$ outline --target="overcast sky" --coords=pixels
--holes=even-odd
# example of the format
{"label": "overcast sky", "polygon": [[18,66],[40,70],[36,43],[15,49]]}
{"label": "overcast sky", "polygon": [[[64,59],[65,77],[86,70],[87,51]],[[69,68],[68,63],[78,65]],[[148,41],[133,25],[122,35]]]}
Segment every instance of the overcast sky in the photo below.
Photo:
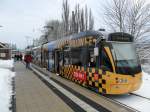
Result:
{"label": "overcast sky", "polygon": [[[30,41],[31,40],[34,38],[39,38],[41,34],[42,27],[44,26],[46,21],[53,19],[61,19],[62,0],[0,0],[0,25],[4,26],[0,28],[0,41],[3,42],[12,43],[16,43],[19,48],[24,48],[27,44],[27,42],[26,37],[30,37]],[[69,1],[72,9],[73,9],[75,4],[78,3],[80,3],[81,7],[84,7],[86,3],[88,7],[92,9],[93,14],[95,18],[95,27],[96,29],[104,27],[102,20],[103,14],[100,10],[102,10],[102,8],[100,8],[104,3],[105,0],[71,0]]]}

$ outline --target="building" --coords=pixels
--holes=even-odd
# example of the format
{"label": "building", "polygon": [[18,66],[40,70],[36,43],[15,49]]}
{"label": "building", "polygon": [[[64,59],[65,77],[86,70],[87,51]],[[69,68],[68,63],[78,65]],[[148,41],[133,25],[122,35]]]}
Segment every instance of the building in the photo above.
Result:
{"label": "building", "polygon": [[6,59],[4,60],[11,59],[11,48],[10,50],[9,44],[0,42],[0,59]]}

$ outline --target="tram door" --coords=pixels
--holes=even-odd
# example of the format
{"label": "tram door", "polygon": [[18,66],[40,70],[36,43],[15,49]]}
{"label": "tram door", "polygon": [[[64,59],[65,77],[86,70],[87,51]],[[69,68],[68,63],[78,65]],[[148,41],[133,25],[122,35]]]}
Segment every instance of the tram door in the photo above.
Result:
{"label": "tram door", "polygon": [[55,72],[59,73],[58,72],[59,68],[59,51],[55,51],[55,59],[54,57],[55,61],[54,60],[55,66],[54,64],[55,67]]}
{"label": "tram door", "polygon": [[59,51],[55,51],[55,72],[59,73],[61,68],[63,64],[63,52]]}

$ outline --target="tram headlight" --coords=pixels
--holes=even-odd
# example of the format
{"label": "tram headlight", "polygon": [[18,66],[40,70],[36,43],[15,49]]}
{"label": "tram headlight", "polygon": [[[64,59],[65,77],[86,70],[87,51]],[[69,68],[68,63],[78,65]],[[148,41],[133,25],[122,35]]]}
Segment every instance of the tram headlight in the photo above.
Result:
{"label": "tram headlight", "polygon": [[119,83],[123,83],[124,80],[123,79],[119,79],[118,81]]}

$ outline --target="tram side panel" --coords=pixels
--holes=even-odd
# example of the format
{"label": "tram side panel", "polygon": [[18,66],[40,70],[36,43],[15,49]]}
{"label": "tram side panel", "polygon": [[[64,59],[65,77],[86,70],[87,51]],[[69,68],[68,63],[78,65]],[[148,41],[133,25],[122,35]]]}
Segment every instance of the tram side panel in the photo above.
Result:
{"label": "tram side panel", "polygon": [[[64,65],[62,71],[64,77],[76,82],[83,85],[84,86],[88,86],[95,90],[95,91],[106,94],[107,92],[106,79],[104,75],[103,77],[103,74],[106,75],[106,68],[105,66],[105,70],[99,69],[100,65],[99,59],[94,56],[94,46],[83,47],[73,48],[68,52],[65,52],[64,55]],[[106,54],[104,55],[105,57],[103,58],[107,59],[106,61],[108,61],[106,55]],[[109,68],[107,67],[107,71],[108,70],[112,70],[112,68]],[[69,57],[69,54],[71,54],[71,57]],[[106,62],[102,62],[106,64]],[[107,63],[109,64],[111,64],[112,63]],[[104,67],[104,64],[103,65]]]}
{"label": "tram side panel", "polygon": [[[69,79],[80,84],[84,86],[88,86],[89,87],[97,92],[104,94],[123,94],[131,92],[139,88],[141,83],[141,74],[139,73],[134,76],[134,77],[129,74],[128,75],[118,74],[116,73],[115,69],[115,65],[114,60],[111,53],[110,47],[107,44],[105,47],[105,44],[99,52],[101,53],[98,58],[94,57],[93,49],[92,47],[90,51],[90,47],[88,47],[88,51],[85,56],[81,51],[82,48],[75,48],[75,49],[68,52],[66,54],[72,54],[70,59],[69,55],[68,57],[64,52],[64,57],[65,59],[63,68],[61,72],[65,78]],[[84,63],[85,59],[87,62],[88,63]]]}
{"label": "tram side panel", "polygon": [[[131,92],[138,89],[140,87],[141,83],[141,73],[138,73],[133,76],[130,74],[125,74],[127,75],[115,73],[117,72],[115,70],[115,64],[112,55],[108,46],[104,47],[102,47],[101,52],[101,56],[99,56],[99,58],[95,59],[95,64],[91,52],[90,55],[91,55],[89,60],[91,60],[86,64],[89,66],[86,66],[76,61],[78,64],[73,63],[73,62],[69,64],[63,66],[64,69],[63,70],[64,77],[65,77],[76,82],[85,86],[91,87],[93,89],[97,92],[104,94],[123,94]],[[83,55],[79,52],[73,53],[81,55]],[[96,63],[97,61],[98,63],[97,65]],[[80,59],[79,56],[78,59]],[[86,55],[88,55],[87,53]],[[73,58],[72,56],[71,58]],[[99,59],[100,58],[102,59]]]}

